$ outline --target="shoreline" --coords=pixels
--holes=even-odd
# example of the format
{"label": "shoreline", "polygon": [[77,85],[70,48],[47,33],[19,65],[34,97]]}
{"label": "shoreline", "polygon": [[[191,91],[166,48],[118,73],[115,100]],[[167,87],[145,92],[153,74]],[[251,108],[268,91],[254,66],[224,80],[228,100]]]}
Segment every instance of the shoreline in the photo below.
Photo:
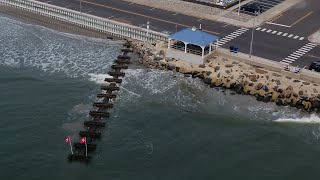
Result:
{"label": "shoreline", "polygon": [[135,53],[139,55],[138,63],[148,68],[165,70],[169,70],[181,73],[188,77],[198,78],[202,79],[204,83],[209,85],[211,88],[220,87],[232,90],[238,94],[255,96],[257,101],[269,102],[273,102],[280,106],[289,106],[298,108],[310,113],[315,112],[320,113],[320,84],[312,83],[292,78],[280,73],[251,65],[232,59],[220,55],[216,55],[203,65],[193,65],[185,61],[165,57],[167,47],[163,42],[149,43],[146,44],[135,40],[123,39],[115,37],[111,37],[111,35],[90,29],[85,28],[69,23],[63,22],[43,16],[21,10],[6,6],[0,5],[0,12],[17,19],[39,25],[62,32],[91,37],[106,39],[127,41],[131,44]]}
{"label": "shoreline", "polygon": [[248,64],[216,54],[213,57],[203,64],[199,65],[194,65],[185,61],[166,57],[165,57],[167,45],[162,42],[145,44],[141,42],[134,41],[130,41],[134,50],[139,56],[139,63],[148,68],[164,70],[168,70],[184,74],[185,77],[199,78],[211,88],[215,88],[219,87],[232,90],[233,91],[232,95],[238,94],[254,96],[257,101],[261,101],[266,103],[273,102],[279,106],[290,106],[311,113],[313,112],[320,113],[320,84],[310,82],[287,76],[283,74]]}

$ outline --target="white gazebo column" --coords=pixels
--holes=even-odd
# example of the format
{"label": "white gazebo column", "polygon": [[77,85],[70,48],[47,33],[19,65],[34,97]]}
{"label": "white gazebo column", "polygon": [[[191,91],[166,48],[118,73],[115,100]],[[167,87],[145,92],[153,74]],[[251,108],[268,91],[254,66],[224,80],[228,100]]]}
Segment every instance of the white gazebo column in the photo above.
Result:
{"label": "white gazebo column", "polygon": [[219,41],[217,38],[216,43],[216,51],[218,49],[218,45]]}
{"label": "white gazebo column", "polygon": [[206,47],[201,47],[202,49],[202,59],[204,56],[204,48]]}
{"label": "white gazebo column", "polygon": [[168,49],[170,49],[171,43],[170,45],[171,39],[170,37],[168,40]]}
{"label": "white gazebo column", "polygon": [[185,46],[185,53],[187,53],[187,45],[189,44],[184,42]]}
{"label": "white gazebo column", "polygon": [[212,49],[212,43],[210,43],[209,46],[209,53],[211,53]]}

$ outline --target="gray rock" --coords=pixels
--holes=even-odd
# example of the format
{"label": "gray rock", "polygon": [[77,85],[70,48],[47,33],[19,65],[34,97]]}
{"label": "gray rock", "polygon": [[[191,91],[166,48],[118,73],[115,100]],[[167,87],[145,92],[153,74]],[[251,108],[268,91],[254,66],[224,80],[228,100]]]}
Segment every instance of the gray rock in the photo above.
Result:
{"label": "gray rock", "polygon": [[175,65],[171,64],[167,64],[167,69],[170,70],[174,70],[175,69]]}
{"label": "gray rock", "polygon": [[156,61],[158,61],[163,60],[161,59],[163,58],[158,56],[153,59]]}
{"label": "gray rock", "polygon": [[220,71],[220,66],[216,66],[214,69],[214,70],[216,73],[219,69]]}

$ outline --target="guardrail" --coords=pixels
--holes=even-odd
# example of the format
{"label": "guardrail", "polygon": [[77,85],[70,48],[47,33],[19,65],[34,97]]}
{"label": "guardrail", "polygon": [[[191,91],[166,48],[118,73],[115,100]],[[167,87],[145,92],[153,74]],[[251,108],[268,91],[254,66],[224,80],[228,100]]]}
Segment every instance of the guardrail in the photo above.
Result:
{"label": "guardrail", "polygon": [[153,41],[157,40],[164,41],[168,41],[168,35],[154,31],[115,21],[92,15],[72,10],[66,8],[53,5],[32,0],[0,0],[0,4],[3,4],[34,13],[52,18],[58,20],[74,24],[83,27],[103,32],[122,38],[130,38],[142,41]]}

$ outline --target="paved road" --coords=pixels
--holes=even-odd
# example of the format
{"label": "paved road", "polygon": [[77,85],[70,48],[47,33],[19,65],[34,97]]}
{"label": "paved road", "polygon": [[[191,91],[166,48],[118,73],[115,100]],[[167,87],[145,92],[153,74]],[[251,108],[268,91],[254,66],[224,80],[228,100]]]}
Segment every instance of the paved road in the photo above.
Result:
{"label": "paved road", "polygon": [[[201,23],[203,30],[215,34],[222,38],[239,29],[239,27],[218,22],[206,20],[162,10],[127,2],[119,0],[87,0],[82,2],[82,11],[87,13],[128,23],[145,28],[146,21],[150,21],[150,28],[156,31],[167,31],[173,33],[186,27],[197,26]],[[302,4],[300,3],[277,18],[272,22],[278,24],[285,23],[292,27],[288,27],[266,24],[261,26],[261,28],[269,29],[265,31],[255,31],[254,42],[253,55],[259,56],[277,61],[281,61],[308,43],[307,37],[320,27],[320,20],[316,21],[319,16],[318,10],[320,6],[320,0],[304,0]],[[238,45],[240,52],[249,53],[251,34],[251,29],[246,31],[234,39],[221,46],[227,48],[231,45]],[[320,60],[320,47],[315,47],[305,55],[292,62],[292,64],[302,67],[309,65],[311,61]],[[79,0],[52,0],[48,3],[76,10],[79,10]],[[287,31],[288,36],[281,36]],[[288,37],[290,34],[295,34],[290,38]],[[282,31],[282,35],[276,35]],[[278,33],[272,34],[275,30]],[[296,35],[299,39],[294,39]],[[270,33],[266,32],[271,29]]]}

